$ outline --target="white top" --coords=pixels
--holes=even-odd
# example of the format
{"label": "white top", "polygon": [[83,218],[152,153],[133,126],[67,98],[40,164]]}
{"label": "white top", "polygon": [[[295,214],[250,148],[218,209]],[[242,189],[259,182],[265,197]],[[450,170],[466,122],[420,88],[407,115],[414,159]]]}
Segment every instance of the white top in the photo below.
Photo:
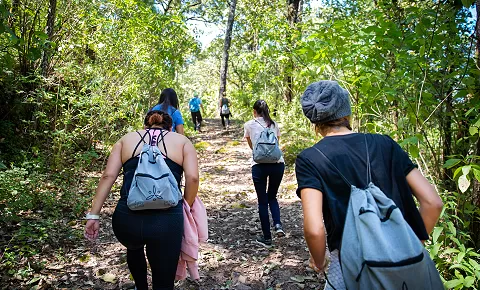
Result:
{"label": "white top", "polygon": [[[251,139],[252,145],[254,145],[258,139],[261,133],[267,125],[263,118],[264,117],[258,117],[253,120],[247,121],[244,125],[244,137],[248,137]],[[277,138],[281,136],[279,128],[277,123],[274,122],[271,126],[272,130],[273,130],[275,135]],[[252,166],[257,164],[259,163],[254,162],[253,159],[253,155],[250,159],[250,162]],[[282,156],[277,163],[284,163],[284,159],[282,154]]]}

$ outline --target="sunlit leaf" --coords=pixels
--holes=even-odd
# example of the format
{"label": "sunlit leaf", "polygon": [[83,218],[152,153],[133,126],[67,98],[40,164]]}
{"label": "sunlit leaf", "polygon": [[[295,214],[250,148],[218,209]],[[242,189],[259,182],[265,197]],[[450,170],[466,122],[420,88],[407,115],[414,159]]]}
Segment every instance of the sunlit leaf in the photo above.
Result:
{"label": "sunlit leaf", "polygon": [[467,191],[470,185],[470,181],[468,179],[466,175],[463,175],[459,177],[458,182],[458,186],[461,192],[463,193]]}

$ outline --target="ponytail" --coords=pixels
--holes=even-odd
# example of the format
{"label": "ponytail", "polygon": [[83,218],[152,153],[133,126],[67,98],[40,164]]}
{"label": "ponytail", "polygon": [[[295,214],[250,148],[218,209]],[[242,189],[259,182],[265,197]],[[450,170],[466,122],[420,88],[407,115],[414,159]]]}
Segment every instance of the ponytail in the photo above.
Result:
{"label": "ponytail", "polygon": [[253,108],[259,116],[263,117],[263,118],[267,125],[267,127],[269,127],[273,124],[275,125],[274,121],[271,118],[269,112],[269,108],[267,104],[264,100],[257,100],[254,105]]}

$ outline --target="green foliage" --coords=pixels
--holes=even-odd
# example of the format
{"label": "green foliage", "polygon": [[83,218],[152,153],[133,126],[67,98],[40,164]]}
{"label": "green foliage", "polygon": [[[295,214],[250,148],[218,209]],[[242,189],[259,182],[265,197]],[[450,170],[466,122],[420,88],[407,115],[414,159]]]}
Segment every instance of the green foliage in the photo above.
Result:
{"label": "green foliage", "polygon": [[[480,265],[479,267],[480,255],[476,249],[468,246],[472,241],[468,229],[472,219],[480,213],[480,210],[471,203],[465,200],[465,197],[457,193],[450,193],[446,192],[443,196],[445,206],[439,223],[432,233],[432,239],[427,245],[430,255],[444,279],[445,285],[448,289],[477,289],[480,284]],[[457,209],[460,205],[464,210],[460,211]]]}

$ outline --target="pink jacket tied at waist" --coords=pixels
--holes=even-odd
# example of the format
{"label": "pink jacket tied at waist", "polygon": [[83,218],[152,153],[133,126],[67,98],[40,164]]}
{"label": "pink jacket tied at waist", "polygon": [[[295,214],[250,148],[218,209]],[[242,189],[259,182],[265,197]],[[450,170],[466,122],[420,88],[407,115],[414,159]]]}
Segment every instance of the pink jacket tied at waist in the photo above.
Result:
{"label": "pink jacket tied at waist", "polygon": [[191,278],[197,280],[200,278],[197,261],[198,257],[200,243],[206,242],[208,238],[208,225],[206,209],[202,201],[197,196],[191,208],[185,200],[183,201],[184,219],[184,233],[182,239],[181,251],[176,273],[176,280],[184,280],[187,276],[187,268]]}

